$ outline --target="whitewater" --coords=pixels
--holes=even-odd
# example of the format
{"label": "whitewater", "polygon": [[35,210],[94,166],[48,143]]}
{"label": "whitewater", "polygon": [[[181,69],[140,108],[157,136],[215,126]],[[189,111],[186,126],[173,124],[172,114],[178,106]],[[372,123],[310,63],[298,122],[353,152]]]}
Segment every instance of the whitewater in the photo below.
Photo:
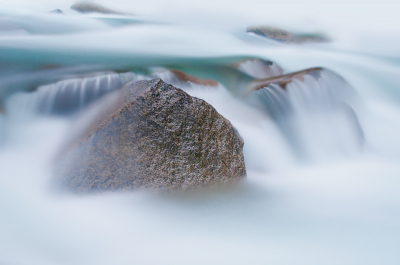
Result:
{"label": "whitewater", "polygon": [[[282,1],[278,3],[253,0],[245,1],[134,1],[118,0],[97,2],[113,9],[130,13],[134,16],[82,14],[69,9],[73,0],[0,1],[0,105],[4,110],[0,115],[0,264],[285,264],[399,264],[400,224],[400,33],[399,3],[393,1]],[[243,138],[247,178],[235,187],[206,188],[190,192],[162,193],[139,191],[78,195],[60,191],[53,186],[52,165],[57,154],[76,131],[76,121],[83,110],[94,101],[133,80],[148,80],[159,78],[209,103],[235,127]],[[320,79],[309,76],[289,84],[284,92],[273,84],[268,90],[256,91],[267,99],[254,104],[238,95],[247,75],[260,75],[260,64],[247,62],[240,67],[243,75],[217,69],[250,58],[273,61],[287,73],[314,67],[326,68]],[[323,33],[332,40],[326,43],[285,44],[245,32],[249,25],[272,25],[296,32]],[[177,68],[199,77],[219,80],[218,87],[214,88],[178,81],[165,70]],[[348,106],[356,115],[357,122],[348,115]],[[47,13],[60,8],[66,15]]]}

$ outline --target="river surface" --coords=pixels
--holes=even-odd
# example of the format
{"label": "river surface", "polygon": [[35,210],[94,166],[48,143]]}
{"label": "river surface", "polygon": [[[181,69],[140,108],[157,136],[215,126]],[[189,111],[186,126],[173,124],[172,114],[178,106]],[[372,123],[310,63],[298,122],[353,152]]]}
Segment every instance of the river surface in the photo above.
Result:
{"label": "river surface", "polygon": [[[133,16],[82,14],[69,9],[73,1],[27,0],[0,1],[0,100],[3,111],[0,115],[0,264],[97,264],[291,264],[295,265],[348,264],[400,264],[400,226],[400,32],[399,4],[394,1],[287,1],[274,2],[253,0],[243,1],[135,1],[119,0],[98,2],[111,8],[134,14]],[[166,194],[142,191],[79,195],[62,192],[52,185],[52,164],[56,155],[76,129],[76,120],[87,105],[127,82],[159,77],[210,103],[237,128],[245,143],[244,150],[247,178],[237,186]],[[214,70],[247,58],[257,58],[273,61],[287,73],[313,67],[329,68],[320,79],[307,78],[289,84],[284,93],[275,87],[261,93],[270,100],[261,102],[265,108],[257,107],[238,97],[238,81],[228,72]],[[326,43],[285,44],[245,32],[249,25],[273,25],[297,32],[323,33],[332,40]],[[173,67],[203,78],[216,78],[220,86],[213,88],[178,82],[162,71]],[[345,102],[356,115],[357,127],[354,122],[336,102]],[[254,74],[260,70],[256,65],[246,65],[245,69]],[[47,13],[57,8],[61,9],[66,15]]]}

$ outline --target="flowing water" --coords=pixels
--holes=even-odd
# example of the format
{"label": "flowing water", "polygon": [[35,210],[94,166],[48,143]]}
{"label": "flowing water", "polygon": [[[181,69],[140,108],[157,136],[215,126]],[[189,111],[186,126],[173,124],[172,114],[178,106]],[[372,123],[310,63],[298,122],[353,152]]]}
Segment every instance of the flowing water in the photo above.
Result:
{"label": "flowing water", "polygon": [[[110,8],[135,14],[135,16],[80,14],[68,9],[74,2],[45,0],[0,2],[0,107],[0,192],[0,264],[307,264],[399,264],[400,228],[400,70],[400,33],[397,2],[328,1],[299,3],[287,0],[280,3],[253,0],[232,3],[227,1],[100,1]],[[77,195],[61,192],[52,186],[51,167],[60,149],[85,122],[77,123],[81,113],[88,105],[132,80],[147,80],[160,78],[211,104],[238,129],[245,142],[244,150],[247,178],[237,186],[217,189],[203,189],[185,193],[121,192],[91,195]],[[333,40],[328,43],[284,44],[246,33],[246,27],[255,24],[281,26],[293,31],[322,32]],[[307,75],[286,85],[285,90],[274,84],[250,94],[244,89],[252,80],[301,70],[313,67],[324,67],[320,73]],[[177,69],[201,78],[215,79],[219,86],[205,86],[177,79],[168,69]],[[66,15],[47,13],[59,7]],[[270,64],[252,58],[275,62]]]}

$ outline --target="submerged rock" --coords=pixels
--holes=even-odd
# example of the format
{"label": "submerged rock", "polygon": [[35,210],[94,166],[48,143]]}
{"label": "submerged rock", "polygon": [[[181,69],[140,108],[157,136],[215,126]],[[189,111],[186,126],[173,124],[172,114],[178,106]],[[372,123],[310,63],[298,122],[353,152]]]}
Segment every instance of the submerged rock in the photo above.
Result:
{"label": "submerged rock", "polygon": [[111,14],[126,15],[130,15],[130,14],[117,11],[113,10],[108,8],[94,3],[88,2],[78,2],[74,4],[69,8],[82,13],[91,13],[95,12],[96,13]]}
{"label": "submerged rock", "polygon": [[282,68],[275,63],[270,61],[255,58],[253,59],[246,59],[239,62],[233,65],[235,68],[257,79],[262,79],[269,78],[274,76],[278,76],[283,74],[283,72]]}
{"label": "submerged rock", "polygon": [[202,79],[185,73],[179,70],[168,70],[166,71],[161,72],[154,74],[158,77],[164,80],[168,83],[172,84],[181,88],[182,87],[186,87],[189,82],[196,85],[211,87],[216,87],[218,86],[218,82],[214,80],[208,79]]}
{"label": "submerged rock", "polygon": [[[225,182],[246,177],[246,172],[242,150],[244,142],[234,127],[209,104],[202,100],[191,96],[179,89],[167,84],[160,79],[127,83],[121,90],[114,92],[92,106],[91,123],[81,136],[70,145],[63,154],[57,169],[57,177],[63,185],[76,192],[85,192],[145,188],[161,190],[174,189],[182,189]],[[96,108],[100,110],[94,114]]]}
{"label": "submerged rock", "polygon": [[250,32],[267,38],[282,42],[289,43],[293,43],[316,42],[325,42],[330,41],[322,35],[316,34],[297,34],[278,28],[274,27],[262,26],[251,26],[246,29],[246,32]]}
{"label": "submerged rock", "polygon": [[185,82],[189,82],[188,81],[199,85],[210,86],[218,86],[218,82],[208,79],[203,79],[192,76],[185,73],[181,71],[177,70],[169,70],[175,77],[181,81]]}
{"label": "submerged rock", "polygon": [[63,10],[57,9],[51,11],[48,13],[61,14],[65,14],[61,11]]}

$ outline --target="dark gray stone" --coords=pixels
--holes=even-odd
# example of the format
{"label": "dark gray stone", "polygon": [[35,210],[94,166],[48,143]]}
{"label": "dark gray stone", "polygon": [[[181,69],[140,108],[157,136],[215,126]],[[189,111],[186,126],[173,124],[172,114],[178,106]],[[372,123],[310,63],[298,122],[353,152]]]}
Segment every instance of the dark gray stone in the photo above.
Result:
{"label": "dark gray stone", "polygon": [[64,186],[77,192],[87,192],[143,188],[160,190],[181,189],[227,182],[245,177],[246,173],[242,150],[244,142],[234,127],[209,104],[202,100],[191,96],[179,89],[167,84],[159,78],[149,81],[132,82],[125,85],[122,89],[112,93],[93,106],[93,109],[101,109],[94,117],[85,132],[63,152],[57,168],[57,178]]}

